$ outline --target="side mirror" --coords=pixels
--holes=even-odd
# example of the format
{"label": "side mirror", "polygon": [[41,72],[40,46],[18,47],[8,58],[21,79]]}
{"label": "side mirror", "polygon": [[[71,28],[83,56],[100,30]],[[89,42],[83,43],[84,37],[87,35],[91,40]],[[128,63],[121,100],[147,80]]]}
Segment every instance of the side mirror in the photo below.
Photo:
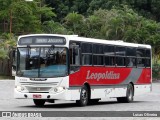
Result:
{"label": "side mirror", "polygon": [[16,74],[16,66],[14,65],[12,65],[12,76],[15,76]]}

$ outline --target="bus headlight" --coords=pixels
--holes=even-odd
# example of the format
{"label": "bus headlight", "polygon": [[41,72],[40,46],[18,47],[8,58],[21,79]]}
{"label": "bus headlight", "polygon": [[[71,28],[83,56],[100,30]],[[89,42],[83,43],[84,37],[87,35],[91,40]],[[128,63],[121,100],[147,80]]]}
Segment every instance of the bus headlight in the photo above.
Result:
{"label": "bus headlight", "polygon": [[60,92],[66,89],[64,88],[66,87],[56,87],[55,89],[54,87],[54,92]]}
{"label": "bus headlight", "polygon": [[15,89],[20,92],[25,90],[24,87],[18,85],[14,87],[16,88]]}

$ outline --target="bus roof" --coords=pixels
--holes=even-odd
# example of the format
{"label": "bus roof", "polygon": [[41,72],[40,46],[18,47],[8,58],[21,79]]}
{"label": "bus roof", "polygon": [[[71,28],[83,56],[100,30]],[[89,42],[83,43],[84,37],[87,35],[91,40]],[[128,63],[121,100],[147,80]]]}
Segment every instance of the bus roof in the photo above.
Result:
{"label": "bus roof", "polygon": [[80,37],[77,35],[70,35],[54,34],[31,34],[27,35],[22,35],[17,38],[20,39],[22,37],[37,36],[56,36],[65,37],[67,41],[67,44],[69,44],[69,41],[73,41],[88,42],[92,43],[107,44],[113,45],[126,46],[135,47],[150,48],[151,50],[151,45],[141,44],[133,43],[125,42],[122,40],[112,40],[98,39],[92,38]]}

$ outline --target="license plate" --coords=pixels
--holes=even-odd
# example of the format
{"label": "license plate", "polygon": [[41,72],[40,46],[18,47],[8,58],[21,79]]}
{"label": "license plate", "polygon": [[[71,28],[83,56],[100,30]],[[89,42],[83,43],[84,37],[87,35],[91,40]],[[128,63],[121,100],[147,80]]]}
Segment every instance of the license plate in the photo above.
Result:
{"label": "license plate", "polygon": [[37,98],[35,99],[39,98],[43,97],[39,94],[33,94],[33,98]]}

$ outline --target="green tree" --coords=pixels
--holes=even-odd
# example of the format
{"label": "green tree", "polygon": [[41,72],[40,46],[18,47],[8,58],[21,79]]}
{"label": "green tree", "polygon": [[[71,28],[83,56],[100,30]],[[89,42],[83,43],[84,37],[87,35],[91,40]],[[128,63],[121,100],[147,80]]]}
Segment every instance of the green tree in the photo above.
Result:
{"label": "green tree", "polygon": [[90,0],[45,0],[46,4],[47,4],[51,7],[54,8],[53,11],[54,12],[56,13],[57,17],[53,19],[58,22],[62,22],[62,19],[69,13],[75,12],[79,14],[85,15],[87,14],[87,10],[89,6],[89,3],[92,1]]}
{"label": "green tree", "polygon": [[86,17],[85,23],[86,25],[84,29],[85,31],[84,32],[84,36],[89,37],[99,38],[100,35],[99,32],[102,25],[102,23],[99,17],[94,15],[89,16],[87,19]]}
{"label": "green tree", "polygon": [[92,13],[96,10],[102,9],[111,10],[114,6],[119,7],[122,3],[123,0],[92,0],[89,4],[88,12],[91,13]]}
{"label": "green tree", "polygon": [[71,7],[71,12],[73,12],[73,11],[83,15],[84,15],[88,14],[86,13],[89,6],[89,3],[92,1],[90,0],[74,0]]}
{"label": "green tree", "polygon": [[160,16],[159,18],[160,14],[159,12],[160,10],[160,1],[158,0],[126,0],[128,5],[129,5],[139,13],[143,16],[144,16],[148,18],[153,19],[157,21],[160,21]]}
{"label": "green tree", "polygon": [[84,16],[80,14],[73,12],[74,13],[69,13],[64,19],[65,23],[64,21],[64,24],[68,30],[73,31],[74,35],[75,34],[81,35],[82,33],[81,32],[83,28],[84,24]]}
{"label": "green tree", "polygon": [[12,48],[13,47],[17,46],[16,45],[16,37],[12,34],[8,34],[4,33],[6,34],[2,34],[0,38],[0,60],[8,58],[8,53]]}
{"label": "green tree", "polygon": [[127,42],[138,43],[145,44],[149,44],[153,46],[153,54],[156,61],[160,58],[160,49],[159,51],[160,43],[160,24],[152,20],[147,19],[144,17],[139,15],[132,9],[125,5],[126,6],[124,6],[120,8],[113,8],[110,10],[104,10],[100,9],[96,11],[94,11],[93,15],[86,17],[76,13],[72,13],[68,14],[65,18],[65,26],[76,34],[81,35],[88,37],[99,38],[103,39],[116,40],[123,40]]}
{"label": "green tree", "polygon": [[9,31],[10,33],[21,34],[32,33],[39,32],[41,31],[41,27],[42,17],[43,15],[43,19],[51,19],[51,18],[56,15],[52,12],[52,8],[47,7],[44,5],[39,5],[40,0],[36,0],[32,2],[27,2],[24,0],[0,0],[0,6],[4,6],[0,8],[0,20],[5,22],[4,23],[10,24],[9,25]]}
{"label": "green tree", "polygon": [[51,7],[55,9],[51,10],[56,13],[57,17],[54,18],[54,21],[61,22],[64,17],[70,12],[70,8],[71,8],[73,2],[71,1],[73,0],[45,0],[45,3],[49,5]]}
{"label": "green tree", "polygon": [[56,22],[55,23],[52,19],[51,21],[45,21],[43,24],[43,30],[45,33],[56,34],[68,34],[69,30],[68,32],[67,29],[63,27],[60,23]]}

